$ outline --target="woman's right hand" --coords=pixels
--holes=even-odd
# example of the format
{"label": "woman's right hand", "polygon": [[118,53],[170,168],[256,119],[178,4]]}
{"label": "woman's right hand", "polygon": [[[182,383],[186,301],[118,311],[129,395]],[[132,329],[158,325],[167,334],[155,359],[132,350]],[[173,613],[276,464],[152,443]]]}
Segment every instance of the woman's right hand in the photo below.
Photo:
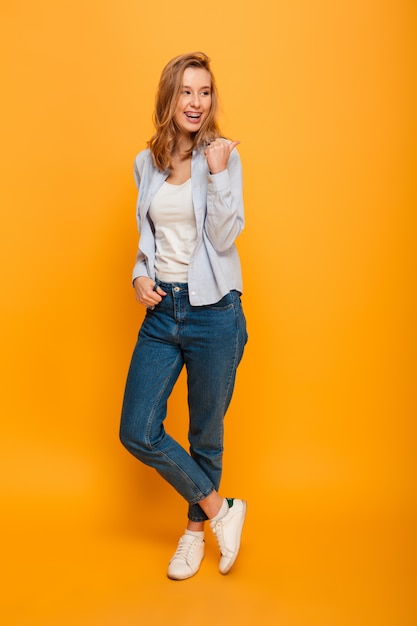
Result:
{"label": "woman's right hand", "polygon": [[163,296],[168,295],[159,286],[154,291],[155,281],[145,276],[140,276],[135,279],[133,284],[135,291],[137,301],[141,304],[148,308],[152,308],[161,302]]}

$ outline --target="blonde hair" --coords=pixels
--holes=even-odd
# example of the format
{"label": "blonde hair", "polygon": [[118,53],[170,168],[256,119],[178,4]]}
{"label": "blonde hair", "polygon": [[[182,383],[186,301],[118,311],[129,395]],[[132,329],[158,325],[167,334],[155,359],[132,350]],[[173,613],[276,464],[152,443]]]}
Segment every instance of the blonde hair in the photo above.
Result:
{"label": "blonde hair", "polygon": [[177,56],[166,65],[162,72],[156,97],[153,119],[156,131],[148,143],[155,165],[160,171],[165,171],[170,165],[172,153],[175,149],[179,130],[174,118],[175,110],[182,86],[184,70],[190,67],[202,68],[209,72],[211,79],[211,106],[209,112],[200,129],[195,133],[189,154],[191,154],[194,148],[209,143],[221,134],[217,125],[218,103],[218,95],[214,77],[211,70],[209,57],[200,51]]}

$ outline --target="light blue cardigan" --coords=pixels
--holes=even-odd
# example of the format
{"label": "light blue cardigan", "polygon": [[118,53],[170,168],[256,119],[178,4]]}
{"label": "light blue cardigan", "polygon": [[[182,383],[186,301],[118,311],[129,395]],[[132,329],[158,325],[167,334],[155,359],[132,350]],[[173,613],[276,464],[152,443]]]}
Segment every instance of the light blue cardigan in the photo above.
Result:
{"label": "light blue cardigan", "polygon": [[[191,171],[193,202],[196,221],[197,235],[196,245],[190,260],[188,271],[189,300],[192,305],[199,306],[215,303],[231,290],[235,289],[242,293],[242,277],[239,256],[234,242],[242,230],[244,225],[241,164],[239,155],[235,148],[231,153],[226,171],[211,175],[204,155],[201,150],[195,149],[192,156]],[[155,280],[155,241],[152,223],[148,215],[149,208],[155,194],[169,174],[169,171],[161,172],[154,166],[149,148],[139,153],[135,160],[134,173],[138,190],[137,209],[137,219],[140,238],[132,280],[139,276],[147,276]]]}

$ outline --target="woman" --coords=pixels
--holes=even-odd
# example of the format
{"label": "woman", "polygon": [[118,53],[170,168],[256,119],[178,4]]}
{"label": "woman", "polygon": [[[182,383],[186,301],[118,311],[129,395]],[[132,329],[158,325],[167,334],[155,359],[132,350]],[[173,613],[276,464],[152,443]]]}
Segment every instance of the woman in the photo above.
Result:
{"label": "woman", "polygon": [[[156,131],[145,149],[135,159],[135,177],[138,188],[137,216],[140,235],[139,248],[133,274],[133,283],[137,299],[147,310],[133,355],[126,384],[121,423],[121,440],[125,447],[142,462],[155,468],[188,502],[188,524],[168,568],[168,577],[177,580],[189,578],[198,571],[204,555],[204,523],[208,520],[218,542],[221,554],[219,570],[226,575],[237,558],[247,502],[239,499],[224,499],[218,492],[222,468],[223,420],[232,396],[236,373],[247,339],[245,320],[241,305],[242,280],[239,258],[234,242],[244,226],[240,159],[235,148],[239,141],[229,142],[220,137],[216,119],[218,105],[216,87],[207,56],[199,52],[179,56],[170,61],[161,74],[154,116]],[[167,434],[164,428],[168,399],[184,364],[187,372],[189,415],[189,453]]]}

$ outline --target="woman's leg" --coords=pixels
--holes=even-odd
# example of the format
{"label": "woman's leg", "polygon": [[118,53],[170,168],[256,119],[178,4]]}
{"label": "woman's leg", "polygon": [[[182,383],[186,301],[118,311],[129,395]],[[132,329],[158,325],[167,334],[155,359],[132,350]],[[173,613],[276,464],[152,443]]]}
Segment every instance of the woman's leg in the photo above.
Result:
{"label": "woman's leg", "polygon": [[[215,485],[216,492],[189,507],[189,520],[198,524],[216,515],[223,500],[218,494],[222,468],[224,416],[230,403],[235,382],[237,368],[243,354],[244,346],[247,340],[246,325],[238,292],[231,292],[215,305],[207,307],[191,307],[187,317],[187,323],[182,335],[182,345],[187,371],[189,413],[190,417],[189,438],[191,456]],[[192,523],[191,528],[197,528]]]}
{"label": "woman's leg", "polygon": [[163,424],[166,414],[167,400],[183,366],[182,352],[177,340],[177,328],[170,312],[169,296],[154,311],[149,312],[142,326],[132,359],[127,380],[122,412],[120,435],[122,442],[129,451],[143,462],[153,467],[190,503],[195,503],[207,497],[214,489],[214,484],[202,469],[182,447],[166,433]]}

